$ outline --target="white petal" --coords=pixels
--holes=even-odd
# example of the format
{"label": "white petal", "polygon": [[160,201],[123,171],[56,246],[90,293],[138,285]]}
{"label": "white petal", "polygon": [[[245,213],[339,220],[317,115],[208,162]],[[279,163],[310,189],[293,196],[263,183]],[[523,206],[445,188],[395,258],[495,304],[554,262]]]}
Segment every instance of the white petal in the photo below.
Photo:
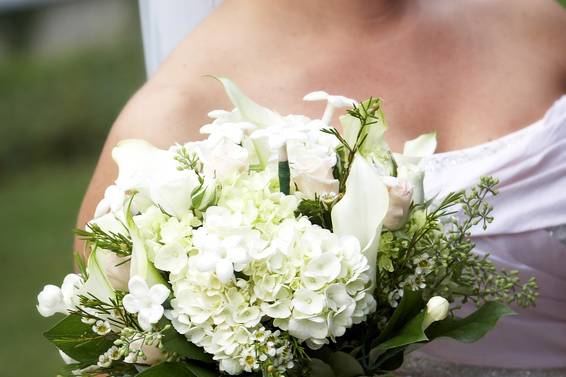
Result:
{"label": "white petal", "polygon": [[138,322],[141,328],[145,331],[150,331],[152,327],[152,325],[147,319],[147,318],[140,315],[138,315]]}
{"label": "white petal", "polygon": [[94,218],[97,218],[102,216],[106,214],[110,211],[110,204],[108,200],[104,198],[97,204],[96,210],[95,208]]}
{"label": "white petal", "polygon": [[219,259],[216,265],[216,273],[219,280],[226,284],[227,283],[233,279],[234,275],[234,271],[233,264],[229,261],[225,259]]}
{"label": "white petal", "polygon": [[59,350],[59,353],[62,359],[67,365],[74,364],[78,364],[79,362],[75,360],[63,352],[64,351]]}
{"label": "white petal", "polygon": [[84,293],[90,294],[105,302],[110,302],[111,299],[115,298],[115,292],[110,283],[100,260],[99,259],[98,251],[94,250],[89,257],[87,265],[87,272],[88,278],[82,289]]}
{"label": "white petal", "polygon": [[404,147],[403,155],[411,157],[418,157],[420,158],[434,154],[437,145],[436,134],[434,131],[433,133],[424,134],[412,140],[405,142]]}
{"label": "white petal", "polygon": [[147,284],[144,279],[139,276],[136,275],[131,278],[128,284],[128,288],[130,293],[135,296],[140,297],[147,296],[149,293],[149,288]]}
{"label": "white petal", "polygon": [[170,290],[165,286],[161,284],[157,284],[153,286],[152,286],[150,290],[150,296],[152,300],[152,302],[156,303],[161,304],[167,299],[170,293]]}
{"label": "white petal", "polygon": [[259,105],[246,96],[231,80],[223,77],[214,77],[221,82],[228,96],[232,103],[240,112],[243,118],[261,127],[266,127],[281,123],[282,119],[280,116],[270,110]]}
{"label": "white petal", "polygon": [[143,321],[146,321],[150,323],[157,323],[162,317],[164,312],[164,308],[160,305],[153,305],[149,308],[144,308],[144,310],[142,310],[138,316],[139,319],[143,318]]}
{"label": "white petal", "polygon": [[135,296],[131,294],[127,294],[123,299],[123,305],[126,311],[130,313],[138,313],[140,308],[139,301]]}
{"label": "white petal", "polygon": [[315,91],[310,93],[309,93],[303,97],[304,102],[305,101],[324,101],[328,100],[329,96],[329,94],[324,91]]}
{"label": "white petal", "polygon": [[363,157],[356,155],[346,185],[346,192],[343,198],[334,206],[331,214],[334,233],[340,236],[347,235],[353,235],[360,241],[360,245],[368,260],[371,270],[371,280],[375,283],[375,273],[378,245],[382,222],[387,212],[389,204],[389,193],[381,178]]}

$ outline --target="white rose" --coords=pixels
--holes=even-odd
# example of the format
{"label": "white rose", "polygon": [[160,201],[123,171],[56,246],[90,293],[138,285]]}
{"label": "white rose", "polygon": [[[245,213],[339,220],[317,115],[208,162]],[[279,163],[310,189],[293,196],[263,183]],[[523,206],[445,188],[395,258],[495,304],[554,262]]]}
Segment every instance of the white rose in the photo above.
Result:
{"label": "white rose", "polygon": [[444,298],[440,296],[434,296],[427,302],[425,316],[422,326],[423,330],[429,327],[433,322],[440,321],[446,318],[449,312],[449,302]]}
{"label": "white rose", "polygon": [[404,226],[408,219],[409,211],[413,196],[413,188],[407,181],[393,177],[384,177],[384,183],[386,184],[389,194],[389,207],[383,223],[386,228],[390,230],[397,230]]}
{"label": "white rose", "polygon": [[299,191],[309,198],[314,198],[315,194],[333,193],[337,193],[339,189],[339,181],[333,177],[333,169],[336,164],[336,156],[334,152],[329,152],[322,148],[316,148],[313,146],[307,146],[299,142],[289,142],[288,147],[288,152],[292,181],[296,184]]}
{"label": "white rose", "polygon": [[200,184],[194,171],[178,169],[179,164],[175,159],[175,149],[163,150],[155,147],[149,143],[142,140],[127,140],[121,142],[113,149],[112,156],[119,168],[119,174],[115,185],[123,191],[135,190],[144,198],[150,198],[153,202],[161,207],[168,213],[179,218],[186,214],[191,207],[191,193]]}
{"label": "white rose", "polygon": [[218,140],[213,139],[189,144],[189,148],[195,148],[199,157],[204,165],[204,171],[207,176],[216,177],[221,179],[229,177],[240,172],[247,171],[249,164],[249,153],[247,149],[226,138],[222,138]]}

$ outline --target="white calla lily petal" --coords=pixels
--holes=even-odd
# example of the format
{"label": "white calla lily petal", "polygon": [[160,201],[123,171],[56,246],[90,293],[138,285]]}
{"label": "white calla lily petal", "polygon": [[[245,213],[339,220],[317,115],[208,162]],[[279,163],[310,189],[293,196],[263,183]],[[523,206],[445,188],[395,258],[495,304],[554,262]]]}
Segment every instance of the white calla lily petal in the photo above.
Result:
{"label": "white calla lily petal", "polygon": [[237,87],[233,81],[223,77],[215,77],[224,87],[225,91],[232,103],[239,111],[243,118],[261,127],[267,127],[276,123],[281,123],[282,119],[279,115],[268,109],[257,104],[248,97]]}
{"label": "white calla lily petal", "polygon": [[372,286],[374,285],[377,254],[382,223],[389,206],[389,193],[382,179],[365,159],[358,154],[354,159],[350,173],[346,183],[346,192],[343,198],[334,206],[331,214],[334,232],[339,236],[352,235],[359,240],[361,247],[367,258],[371,269]]}
{"label": "white calla lily petal", "polygon": [[436,149],[437,145],[436,132],[431,133],[423,134],[412,140],[405,142],[404,146],[403,155],[410,157],[416,157],[420,158],[432,155]]}
{"label": "white calla lily petal", "polygon": [[99,259],[97,250],[94,250],[89,257],[87,265],[87,272],[88,278],[83,287],[84,292],[93,295],[101,301],[108,302],[115,298],[115,292],[105,272],[104,267]]}

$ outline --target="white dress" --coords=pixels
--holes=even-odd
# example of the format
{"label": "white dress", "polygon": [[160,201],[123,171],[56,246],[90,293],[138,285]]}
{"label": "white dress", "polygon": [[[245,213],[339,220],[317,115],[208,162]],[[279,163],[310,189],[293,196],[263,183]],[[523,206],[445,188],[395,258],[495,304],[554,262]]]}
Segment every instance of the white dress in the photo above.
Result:
{"label": "white dress", "polygon": [[[423,162],[426,172],[425,188],[428,196],[460,190],[474,185],[482,175],[492,175],[500,180],[500,195],[493,200],[495,220],[486,231],[478,230],[472,233],[478,252],[488,252],[500,267],[519,270],[524,277],[535,276],[540,284],[540,296],[534,309],[518,310],[520,316],[503,318],[496,329],[476,344],[463,344],[447,341],[436,342],[425,348],[424,353],[459,363],[489,366],[539,368],[566,367],[566,138],[566,95],[551,107],[544,118],[525,128],[497,140],[475,147],[457,151],[436,154]],[[221,0],[140,0],[146,62],[150,76],[173,49]]]}
{"label": "white dress", "polygon": [[516,309],[518,316],[504,318],[495,329],[479,342],[472,344],[465,344],[449,341],[436,342],[425,348],[428,354],[452,361],[468,364],[509,367],[538,368],[566,367],[566,96],[562,96],[551,107],[543,118],[531,125],[494,141],[467,149],[433,155],[423,163],[426,170],[425,189],[428,198],[437,193],[443,194],[467,188],[476,183],[481,176],[494,176],[500,180],[499,188],[500,194],[492,200],[495,220],[486,231],[475,229],[472,234],[478,252],[491,254],[492,260],[502,268],[519,270],[522,277],[534,276],[538,279],[540,296],[534,309]]}

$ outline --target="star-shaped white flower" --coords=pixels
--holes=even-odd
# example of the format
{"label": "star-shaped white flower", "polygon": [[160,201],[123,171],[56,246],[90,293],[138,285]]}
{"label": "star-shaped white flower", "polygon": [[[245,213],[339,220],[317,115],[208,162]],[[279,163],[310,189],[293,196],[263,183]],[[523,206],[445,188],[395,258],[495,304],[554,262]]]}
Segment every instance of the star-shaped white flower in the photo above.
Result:
{"label": "star-shaped white flower", "polygon": [[123,298],[123,304],[126,311],[133,314],[138,313],[138,321],[143,330],[150,330],[153,324],[157,323],[163,315],[164,309],[162,305],[168,297],[170,293],[169,289],[165,286],[161,284],[156,284],[149,288],[145,280],[139,276],[135,276],[130,279],[128,286],[130,292]]}
{"label": "star-shaped white flower", "polygon": [[323,91],[316,91],[308,94],[304,96],[303,101],[327,101],[327,105],[325,109],[324,113],[321,119],[327,126],[330,125],[335,109],[340,108],[346,107],[350,107],[358,103],[356,101],[345,96],[335,95],[331,95]]}

